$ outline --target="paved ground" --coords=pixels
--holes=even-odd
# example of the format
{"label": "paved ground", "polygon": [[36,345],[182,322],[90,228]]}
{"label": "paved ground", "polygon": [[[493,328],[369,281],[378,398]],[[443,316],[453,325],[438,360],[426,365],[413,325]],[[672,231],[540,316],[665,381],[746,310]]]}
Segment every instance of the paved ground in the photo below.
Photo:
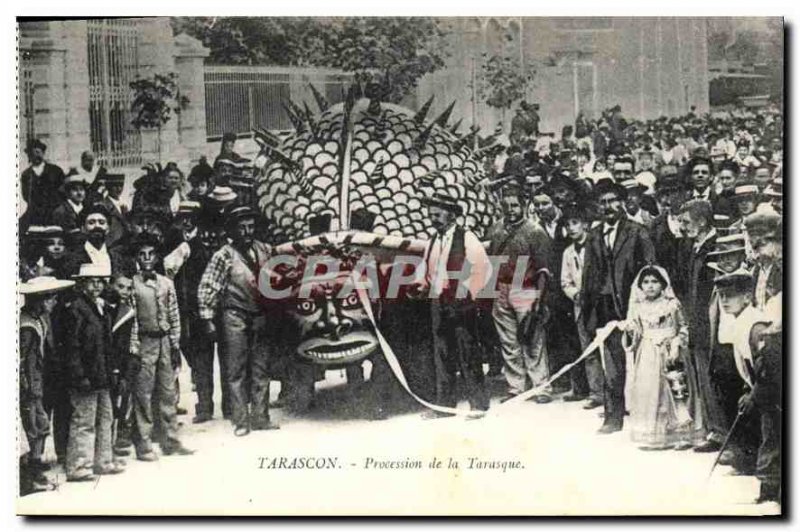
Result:
{"label": "paved ground", "polygon": [[[259,514],[528,514],[533,515],[594,514],[668,514],[759,515],[779,512],[776,504],[753,505],[758,490],[756,478],[732,476],[730,467],[719,467],[710,481],[708,475],[714,456],[683,451],[643,452],[630,443],[626,431],[605,437],[594,434],[601,422],[596,411],[584,411],[577,404],[558,401],[544,405],[527,402],[481,420],[445,419],[425,421],[411,404],[385,421],[362,420],[358,395],[350,396],[339,372],[329,372],[318,393],[319,409],[303,417],[273,410],[283,429],[236,438],[229,423],[218,418],[201,425],[191,425],[193,399],[186,374],[182,375],[182,405],[190,408],[190,416],[183,416],[182,439],[198,453],[188,457],[163,457],[153,464],[128,460],[128,470],[122,475],[101,477],[97,483],[65,483],[63,473],[57,469],[58,491],[28,496],[18,501],[19,513]],[[307,456],[316,468],[288,469]],[[502,391],[502,382],[493,381],[494,391]],[[434,459],[440,460],[440,467],[429,467]],[[417,460],[421,468],[410,468]]]}

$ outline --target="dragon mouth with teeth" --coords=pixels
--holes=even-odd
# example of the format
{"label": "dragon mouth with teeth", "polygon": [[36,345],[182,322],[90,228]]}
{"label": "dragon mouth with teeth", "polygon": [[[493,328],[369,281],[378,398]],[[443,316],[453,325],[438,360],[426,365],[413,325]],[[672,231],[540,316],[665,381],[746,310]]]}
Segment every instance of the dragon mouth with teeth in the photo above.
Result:
{"label": "dragon mouth with teeth", "polygon": [[313,338],[301,343],[296,349],[296,353],[302,358],[315,364],[330,366],[342,365],[362,360],[371,355],[377,350],[378,346],[374,336],[363,333],[355,333],[345,337],[345,341],[335,342],[326,340],[322,338]]}

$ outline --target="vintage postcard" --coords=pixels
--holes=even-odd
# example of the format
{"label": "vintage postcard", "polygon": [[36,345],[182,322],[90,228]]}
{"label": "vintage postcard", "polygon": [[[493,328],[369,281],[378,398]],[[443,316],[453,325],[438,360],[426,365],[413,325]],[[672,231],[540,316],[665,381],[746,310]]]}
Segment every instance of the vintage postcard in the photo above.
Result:
{"label": "vintage postcard", "polygon": [[337,516],[776,516],[783,514],[783,278],[784,20],[776,17],[185,17],[17,19],[18,177],[18,490],[15,510],[22,515]]}

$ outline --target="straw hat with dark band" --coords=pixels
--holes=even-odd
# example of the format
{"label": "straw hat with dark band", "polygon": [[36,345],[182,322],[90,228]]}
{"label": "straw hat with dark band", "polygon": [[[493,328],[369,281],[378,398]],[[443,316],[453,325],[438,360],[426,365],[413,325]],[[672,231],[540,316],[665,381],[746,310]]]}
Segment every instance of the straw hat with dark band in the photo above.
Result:
{"label": "straw hat with dark band", "polygon": [[21,284],[19,290],[22,295],[43,295],[53,293],[64,290],[74,285],[75,281],[57,279],[56,277],[41,276],[33,278],[26,282]]}
{"label": "straw hat with dark band", "polygon": [[425,205],[438,207],[458,215],[463,215],[463,209],[454,198],[442,192],[438,191],[433,194],[433,195],[420,198],[420,202]]}

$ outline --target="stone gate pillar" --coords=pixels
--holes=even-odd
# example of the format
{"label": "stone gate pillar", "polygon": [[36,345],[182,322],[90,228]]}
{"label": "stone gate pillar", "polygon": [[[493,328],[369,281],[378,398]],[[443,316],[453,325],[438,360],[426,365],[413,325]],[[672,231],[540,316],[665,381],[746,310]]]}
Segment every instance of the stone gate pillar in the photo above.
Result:
{"label": "stone gate pillar", "polygon": [[195,164],[206,151],[206,125],[205,102],[204,62],[210,51],[200,41],[182,32],[174,38],[174,59],[175,69],[179,78],[179,89],[181,94],[189,99],[187,107],[183,109],[177,120],[179,141],[189,160],[191,165]]}

